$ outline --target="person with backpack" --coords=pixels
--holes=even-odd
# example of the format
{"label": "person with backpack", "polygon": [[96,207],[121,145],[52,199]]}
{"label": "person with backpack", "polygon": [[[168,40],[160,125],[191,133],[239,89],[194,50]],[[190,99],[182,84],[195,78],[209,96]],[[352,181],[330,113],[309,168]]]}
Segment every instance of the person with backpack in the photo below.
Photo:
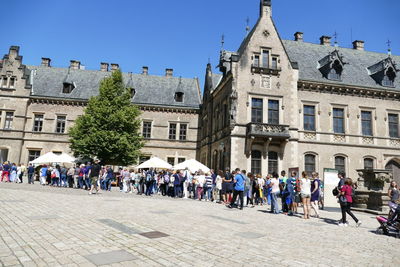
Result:
{"label": "person with backpack", "polygon": [[237,167],[235,170],[234,182],[233,195],[231,202],[228,206],[229,208],[233,208],[234,203],[235,203],[238,196],[239,196],[240,206],[240,208],[238,209],[242,210],[243,208],[244,201],[243,197],[245,186],[245,176],[246,172],[244,169],[241,174],[239,167],[238,169]]}
{"label": "person with backpack", "polygon": [[146,190],[145,195],[147,196],[151,196],[152,192],[152,187],[154,179],[154,172],[152,168],[146,172],[145,176],[146,186]]}
{"label": "person with backpack", "polygon": [[359,221],[351,211],[351,207],[353,200],[353,184],[352,179],[348,178],[346,178],[344,182],[344,185],[340,188],[339,199],[342,214],[342,218],[340,221],[339,226],[343,226],[347,227],[348,226],[348,222],[346,220],[346,213],[350,215],[356,223],[356,227],[358,227],[361,225],[361,221]]}

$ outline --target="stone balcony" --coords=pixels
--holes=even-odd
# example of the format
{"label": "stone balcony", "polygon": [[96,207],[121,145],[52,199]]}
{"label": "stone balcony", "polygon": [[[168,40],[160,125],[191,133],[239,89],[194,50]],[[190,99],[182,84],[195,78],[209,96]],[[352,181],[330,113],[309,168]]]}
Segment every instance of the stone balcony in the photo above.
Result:
{"label": "stone balcony", "polygon": [[251,72],[254,73],[259,74],[274,75],[278,75],[281,70],[281,68],[277,67],[270,67],[272,66],[266,67],[262,66],[252,65],[251,68]]}
{"label": "stone balcony", "polygon": [[249,137],[264,137],[276,139],[286,139],[290,138],[289,127],[288,125],[272,124],[254,123],[250,123],[248,124],[247,125],[247,131],[246,135]]}

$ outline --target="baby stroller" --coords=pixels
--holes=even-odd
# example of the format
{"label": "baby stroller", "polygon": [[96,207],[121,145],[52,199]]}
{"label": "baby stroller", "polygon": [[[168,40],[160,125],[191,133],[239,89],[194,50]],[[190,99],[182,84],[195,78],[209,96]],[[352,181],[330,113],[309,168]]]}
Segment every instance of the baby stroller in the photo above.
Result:
{"label": "baby stroller", "polygon": [[400,237],[400,207],[397,203],[389,202],[390,211],[389,214],[388,218],[381,216],[377,216],[376,218],[380,224],[380,226],[376,231],[377,234],[394,235],[398,238]]}

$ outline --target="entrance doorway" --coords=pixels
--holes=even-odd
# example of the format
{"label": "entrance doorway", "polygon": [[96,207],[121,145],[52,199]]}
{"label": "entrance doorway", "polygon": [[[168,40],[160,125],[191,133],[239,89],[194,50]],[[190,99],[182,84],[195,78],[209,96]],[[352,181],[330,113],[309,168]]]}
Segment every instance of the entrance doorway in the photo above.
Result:
{"label": "entrance doorway", "polygon": [[385,169],[392,170],[393,176],[393,180],[396,181],[397,184],[400,184],[400,159],[396,158],[391,160],[386,164]]}
{"label": "entrance doorway", "polygon": [[8,149],[0,149],[0,163],[2,163],[8,160]]}

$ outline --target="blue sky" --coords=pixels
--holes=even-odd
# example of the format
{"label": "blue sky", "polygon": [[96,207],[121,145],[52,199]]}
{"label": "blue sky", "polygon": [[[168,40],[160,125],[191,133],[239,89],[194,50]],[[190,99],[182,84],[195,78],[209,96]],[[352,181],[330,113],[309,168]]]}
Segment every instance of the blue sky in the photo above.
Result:
{"label": "blue sky", "polygon": [[[0,44],[0,53],[6,54],[10,45],[17,45],[21,47],[20,53],[24,56],[24,63],[30,65],[39,65],[41,57],[51,57],[53,66],[67,67],[71,59],[80,60],[87,69],[99,69],[100,62],[119,63],[123,71],[141,73],[141,66],[148,66],[150,74],[164,75],[165,68],[173,68],[175,76],[198,77],[203,84],[204,70],[209,58],[213,66],[217,66],[221,35],[225,34],[225,49],[236,51],[245,35],[246,19],[250,19],[250,26],[254,25],[258,17],[259,0],[150,0],[34,0],[2,0],[2,14],[0,21],[3,29]],[[317,43],[321,35],[332,35],[336,30],[340,47],[351,47],[351,38],[365,41],[366,50],[387,53],[387,39],[391,40],[393,54],[400,55],[400,15],[400,0],[337,0],[333,1],[317,0],[300,1],[296,0],[273,0],[273,17],[282,39],[293,39],[293,33],[297,31],[304,32],[305,41]]]}

